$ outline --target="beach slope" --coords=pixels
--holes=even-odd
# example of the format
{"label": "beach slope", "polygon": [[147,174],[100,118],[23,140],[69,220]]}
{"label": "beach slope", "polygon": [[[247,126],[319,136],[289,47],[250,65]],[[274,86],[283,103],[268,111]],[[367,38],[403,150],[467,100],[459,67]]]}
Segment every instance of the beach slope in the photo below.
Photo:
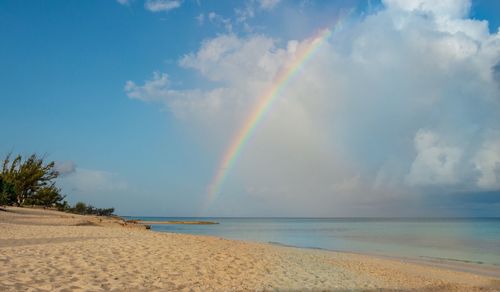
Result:
{"label": "beach slope", "polygon": [[7,211],[0,211],[0,291],[103,291],[107,290],[134,291],[175,290],[198,291],[258,291],[267,290],[290,291],[342,291],[347,290],[359,291],[500,291],[500,281],[496,278],[395,260],[354,254],[302,249],[266,244],[221,239],[216,237],[151,232],[138,224],[128,224],[121,219],[74,215],[59,212],[8,207]]}

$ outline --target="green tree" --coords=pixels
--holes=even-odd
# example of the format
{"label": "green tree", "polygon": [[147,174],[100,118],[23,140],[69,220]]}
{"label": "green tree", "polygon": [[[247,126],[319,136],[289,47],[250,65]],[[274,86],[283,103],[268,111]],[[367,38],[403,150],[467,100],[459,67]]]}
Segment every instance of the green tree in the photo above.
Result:
{"label": "green tree", "polygon": [[7,205],[9,200],[4,192],[4,182],[2,177],[0,173],[0,205]]}
{"label": "green tree", "polygon": [[87,207],[85,203],[81,202],[77,202],[75,205],[74,209],[73,207],[75,213],[81,214],[85,214],[87,209]]}
{"label": "green tree", "polygon": [[89,204],[88,205],[82,202],[77,202],[74,207],[69,209],[70,212],[85,215],[110,216],[113,215],[114,209],[115,208],[97,208]]}
{"label": "green tree", "polygon": [[115,208],[100,208],[96,209],[96,215],[101,216],[109,216],[113,215],[114,209]]}
{"label": "green tree", "polygon": [[[1,175],[3,183],[8,185],[8,203],[20,206],[27,200],[33,200],[37,192],[45,188],[50,189],[42,191],[46,193],[50,191],[54,191],[53,185],[54,185],[53,181],[59,174],[54,167],[56,163],[52,162],[45,164],[43,158],[39,158],[36,154],[31,155],[25,160],[23,160],[21,155],[16,156],[11,162],[11,155],[8,154],[3,162]],[[13,194],[14,198],[9,197]]]}
{"label": "green tree", "polygon": [[15,201],[16,196],[15,195],[14,188],[13,184],[5,179],[4,178],[0,172],[0,205],[12,205]]}
{"label": "green tree", "polygon": [[61,195],[60,189],[55,186],[53,183],[52,185],[40,188],[32,197],[26,200],[26,204],[41,205],[47,207],[54,207],[63,200],[66,196]]}
{"label": "green tree", "polygon": [[61,202],[57,202],[56,205],[58,210],[61,211],[67,212],[70,211],[71,207],[67,201],[65,200]]}
{"label": "green tree", "polygon": [[89,204],[90,205],[87,205],[85,212],[85,214],[90,214],[88,215],[95,214],[95,210],[97,209],[93,206]]}

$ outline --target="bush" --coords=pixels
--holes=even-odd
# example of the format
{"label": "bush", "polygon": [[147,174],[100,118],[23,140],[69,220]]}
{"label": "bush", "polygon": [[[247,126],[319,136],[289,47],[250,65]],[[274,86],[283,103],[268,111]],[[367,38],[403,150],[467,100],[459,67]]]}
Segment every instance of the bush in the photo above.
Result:
{"label": "bush", "polygon": [[61,204],[60,202],[56,204],[56,206],[58,210],[58,211],[69,212],[71,208],[71,207],[67,201],[65,199]]}
{"label": "bush", "polygon": [[79,203],[76,203],[73,209],[74,213],[82,214],[86,214],[87,207],[85,203],[81,202],[77,202]]}
{"label": "bush", "polygon": [[10,154],[5,157],[0,174],[1,179],[0,190],[0,203],[7,205],[15,205],[20,206],[26,203],[37,204],[55,204],[61,201],[64,197],[60,195],[60,190],[55,187],[54,179],[60,174],[54,168],[55,162],[44,163],[43,158],[39,158],[35,153],[24,160],[21,155],[16,156],[12,161]]}
{"label": "bush", "polygon": [[115,208],[96,208],[91,205],[88,205],[82,202],[77,202],[74,207],[70,209],[70,212],[85,215],[110,216],[113,215],[114,209]]}
{"label": "bush", "polygon": [[72,209],[66,200],[64,201],[65,196],[61,194],[61,190],[55,185],[55,180],[59,174],[55,169],[55,162],[44,163],[43,159],[34,154],[23,160],[22,156],[18,155],[12,161],[10,153],[4,158],[0,174],[0,205],[40,205],[46,207],[57,207],[58,210],[80,214],[85,214],[103,216],[108,216],[113,215],[114,208],[96,208],[92,205],[88,205],[82,202],[77,202]]}
{"label": "bush", "polygon": [[96,215],[101,216],[109,216],[113,215],[114,211],[114,208],[104,208],[100,209],[96,209]]}
{"label": "bush", "polygon": [[66,197],[61,195],[59,189],[53,185],[42,188],[38,191],[30,198],[26,199],[25,204],[28,205],[39,205],[47,207],[54,207],[58,205]]}

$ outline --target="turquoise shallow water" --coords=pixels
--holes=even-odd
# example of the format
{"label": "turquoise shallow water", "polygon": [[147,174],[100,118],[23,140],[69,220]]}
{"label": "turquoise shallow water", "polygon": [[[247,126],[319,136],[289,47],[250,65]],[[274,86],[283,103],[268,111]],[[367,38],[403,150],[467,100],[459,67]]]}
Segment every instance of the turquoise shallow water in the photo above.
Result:
{"label": "turquoise shallow water", "polygon": [[156,221],[185,220],[199,220],[216,221],[220,223],[216,225],[152,225],[152,230],[156,231],[219,236],[224,238],[275,243],[307,248],[316,248],[332,250],[361,252],[376,254],[417,258],[435,258],[478,263],[500,266],[500,218],[482,218],[464,219],[460,218],[436,219],[392,219],[340,218],[317,219],[313,218],[197,218],[183,217],[127,217],[133,219]]}

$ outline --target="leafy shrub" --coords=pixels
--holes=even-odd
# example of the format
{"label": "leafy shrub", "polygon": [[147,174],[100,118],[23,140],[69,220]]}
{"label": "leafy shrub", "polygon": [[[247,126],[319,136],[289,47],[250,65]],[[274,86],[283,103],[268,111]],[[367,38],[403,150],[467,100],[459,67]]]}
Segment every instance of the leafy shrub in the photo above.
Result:
{"label": "leafy shrub", "polygon": [[110,216],[113,215],[114,209],[115,208],[96,208],[91,205],[88,205],[82,202],[77,202],[74,207],[70,209],[70,212],[85,215]]}
{"label": "leafy shrub", "polygon": [[61,211],[83,214],[103,216],[108,216],[113,215],[114,208],[96,208],[79,201],[73,208],[64,200],[66,196],[62,195],[60,190],[55,184],[55,179],[60,175],[55,169],[55,162],[44,163],[43,159],[34,154],[23,160],[22,155],[17,155],[13,160],[10,153],[4,158],[0,174],[0,205],[14,205],[18,206],[27,205],[38,205],[46,207],[55,207]]}
{"label": "leafy shrub", "polygon": [[38,204],[48,206],[52,206],[61,201],[65,197],[60,194],[60,190],[56,187],[54,180],[58,177],[59,173],[54,168],[55,162],[44,163],[43,158],[39,158],[35,153],[24,160],[21,155],[16,156],[12,161],[9,153],[3,161],[2,168],[0,174],[1,179],[0,190],[0,203],[7,205],[15,205],[20,206],[24,204]]}

